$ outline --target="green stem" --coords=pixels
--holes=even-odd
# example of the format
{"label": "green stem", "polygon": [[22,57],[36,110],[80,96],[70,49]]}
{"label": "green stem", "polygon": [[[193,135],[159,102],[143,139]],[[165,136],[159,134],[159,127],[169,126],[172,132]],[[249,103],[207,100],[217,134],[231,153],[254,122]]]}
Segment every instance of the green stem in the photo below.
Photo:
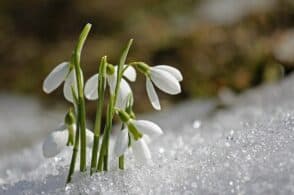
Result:
{"label": "green stem", "polygon": [[103,167],[103,161],[105,146],[104,136],[105,136],[106,127],[105,126],[104,131],[103,138],[100,151],[99,156],[97,168],[98,173],[99,172],[101,172]]}
{"label": "green stem", "polygon": [[107,63],[106,60],[106,56],[104,56],[101,61],[99,68],[99,72],[98,91],[98,99],[96,117],[94,129],[94,142],[92,150],[91,170],[90,173],[91,175],[96,169],[97,162],[97,158],[99,147],[99,141],[101,130],[101,124],[103,107],[104,99],[104,87],[106,83],[106,67]]}
{"label": "green stem", "polygon": [[86,171],[86,117],[85,102],[83,88],[84,90],[83,81],[83,74],[81,69],[80,62],[81,52],[86,39],[91,28],[91,24],[87,24],[83,29],[81,33],[76,47],[74,51],[74,64],[76,75],[77,82],[78,96],[78,119],[80,126],[80,139],[81,143],[80,147],[81,151],[80,152],[80,171],[82,172]]}
{"label": "green stem", "polygon": [[134,39],[130,39],[128,43],[126,48],[124,49],[120,58],[120,59],[117,71],[117,78],[116,83],[115,90],[114,94],[111,94],[107,115],[107,122],[104,134],[98,162],[98,171],[102,171],[102,163],[103,165],[104,172],[108,170],[108,158],[109,144],[110,134],[112,127],[112,122],[115,112],[115,106],[117,99],[119,89],[121,80],[123,75],[123,67],[125,63],[128,53]]}
{"label": "green stem", "polygon": [[124,168],[124,155],[121,155],[119,158],[119,169],[123,170]]}
{"label": "green stem", "polygon": [[121,55],[117,71],[117,78],[115,91],[114,96],[115,94],[114,103],[116,102],[116,101],[119,89],[121,80],[123,75],[123,68],[126,61],[126,60],[128,53],[133,41],[133,39],[130,39],[128,43],[126,48],[123,51],[122,55]]}
{"label": "green stem", "polygon": [[106,131],[105,142],[104,157],[103,161],[104,159],[104,171],[107,171],[108,169],[108,162],[109,150],[110,134],[112,126],[113,112],[113,108],[115,104],[114,105],[115,100],[114,102],[114,96],[111,96],[110,99],[108,114],[107,126]]}
{"label": "green stem", "polygon": [[111,112],[113,108],[112,108],[114,97],[115,96],[111,96],[110,99],[110,101],[108,105],[107,112],[106,121],[106,125],[104,130],[104,134],[102,142],[102,145],[100,150],[100,154],[98,162],[98,166],[97,169],[99,172],[103,170],[107,170],[108,168],[108,150],[110,134],[110,130],[112,126],[112,112]]}
{"label": "green stem", "polygon": [[103,164],[103,169],[104,171],[108,171],[108,150],[106,150],[105,153],[103,160],[104,161]]}
{"label": "green stem", "polygon": [[[73,151],[70,165],[69,172],[68,174],[66,183],[70,183],[71,181],[72,176],[74,172],[76,160],[79,147],[79,136],[80,132],[79,127],[79,120],[75,120],[76,125],[75,140],[73,148]],[[78,100],[77,96],[73,87],[71,85],[71,91],[73,96],[74,102],[75,112],[77,116],[78,114],[77,109],[76,109],[78,104]],[[76,118],[75,116],[74,118]]]}
{"label": "green stem", "polygon": [[79,136],[80,138],[79,120],[77,120],[76,123],[76,127],[75,140],[73,150],[71,161],[66,183],[70,183],[72,178],[73,173],[74,173],[75,166],[77,155],[79,148]]}

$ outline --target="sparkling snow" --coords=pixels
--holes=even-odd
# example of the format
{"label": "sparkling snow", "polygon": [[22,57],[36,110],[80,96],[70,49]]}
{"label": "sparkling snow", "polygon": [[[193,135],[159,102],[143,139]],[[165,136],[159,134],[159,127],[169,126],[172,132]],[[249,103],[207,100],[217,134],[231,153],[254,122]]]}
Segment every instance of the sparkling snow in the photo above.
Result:
{"label": "sparkling snow", "polygon": [[73,184],[65,186],[64,182],[67,174],[71,149],[66,150],[53,159],[45,160],[42,156],[40,142],[28,148],[14,152],[4,157],[0,156],[0,194],[95,194],[99,193],[104,194],[294,194],[294,79],[294,74],[280,83],[263,86],[249,91],[235,98],[227,109],[218,110],[215,101],[197,101],[187,102],[163,113],[139,117],[151,119],[160,124],[165,131],[164,135],[153,141],[150,145],[153,156],[153,164],[142,166],[136,164],[130,152],[126,157],[126,170],[118,171],[115,160],[111,161],[111,170],[106,173],[97,173],[91,177],[86,174],[75,173]]}

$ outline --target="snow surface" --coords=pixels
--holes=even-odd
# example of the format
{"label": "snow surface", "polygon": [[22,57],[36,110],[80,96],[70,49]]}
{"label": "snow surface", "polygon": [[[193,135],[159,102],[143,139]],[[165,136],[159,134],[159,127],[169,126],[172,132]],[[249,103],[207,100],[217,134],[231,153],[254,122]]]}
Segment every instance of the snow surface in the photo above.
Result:
{"label": "snow surface", "polygon": [[63,120],[62,118],[64,114],[59,111],[53,110],[45,110],[36,98],[28,97],[22,97],[15,94],[0,93],[0,130],[1,128],[0,137],[0,156],[11,153],[13,151],[24,147],[33,144],[37,140],[43,137],[49,132],[51,128],[56,128],[57,123]]}
{"label": "snow surface", "polygon": [[127,165],[125,171],[119,171],[113,159],[111,169],[108,173],[98,173],[92,176],[76,173],[72,184],[65,186],[64,182],[67,174],[71,149],[66,150],[54,158],[46,160],[42,157],[40,143],[24,150],[13,153],[0,161],[0,173],[4,172],[7,174],[1,176],[0,194],[131,194],[294,194],[294,74],[280,83],[263,86],[249,91],[234,99],[226,109],[216,110],[216,101],[199,101],[187,102],[163,113],[139,117],[151,119],[159,123],[166,133],[150,144],[154,164],[142,166],[136,164],[131,154],[127,154],[126,161]]}

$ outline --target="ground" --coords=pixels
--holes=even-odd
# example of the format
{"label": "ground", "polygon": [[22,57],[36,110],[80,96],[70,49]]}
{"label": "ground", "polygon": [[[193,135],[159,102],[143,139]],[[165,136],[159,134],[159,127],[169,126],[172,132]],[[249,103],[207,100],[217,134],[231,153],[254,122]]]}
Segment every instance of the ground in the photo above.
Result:
{"label": "ground", "polygon": [[[41,151],[41,145],[44,133],[40,136],[35,136],[38,129],[54,127],[58,113],[52,114],[41,109],[31,109],[32,114],[26,114],[26,120],[33,120],[39,119],[39,122],[27,122],[33,126],[15,124],[27,124],[26,121],[19,122],[18,118],[23,119],[22,115],[18,112],[16,118],[3,120],[9,109],[3,111],[2,106],[13,100],[4,95],[1,96],[1,135],[1,141],[14,140],[10,144],[12,148],[9,153],[3,153],[0,158],[0,194],[95,194],[99,193],[104,194],[256,194],[294,194],[294,189],[294,100],[294,74],[278,83],[265,85],[246,92],[238,97],[231,96],[225,100],[226,106],[216,110],[218,103],[214,100],[201,100],[186,102],[159,114],[153,114],[138,117],[151,119],[161,125],[166,133],[149,144],[153,157],[153,165],[137,165],[130,152],[126,155],[126,170],[119,171],[113,159],[111,169],[108,173],[95,174],[91,177],[76,173],[72,184],[65,186],[65,181],[71,153],[70,149],[65,150],[56,157],[49,159],[43,159]],[[30,146],[13,147],[18,139],[25,139],[25,137],[33,137]],[[9,129],[12,125],[15,129],[9,134],[5,129]],[[44,118],[48,118],[48,124],[41,125]],[[21,100],[19,104],[24,103],[29,100]],[[33,102],[29,107],[34,106]]]}

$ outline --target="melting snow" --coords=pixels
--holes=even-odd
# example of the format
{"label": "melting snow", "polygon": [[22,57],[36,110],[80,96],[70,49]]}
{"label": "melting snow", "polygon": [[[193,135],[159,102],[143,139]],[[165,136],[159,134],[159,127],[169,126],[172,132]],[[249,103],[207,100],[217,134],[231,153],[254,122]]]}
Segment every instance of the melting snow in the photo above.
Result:
{"label": "melting snow", "polygon": [[249,91],[235,99],[229,108],[217,111],[214,110],[216,104],[212,101],[201,101],[187,102],[175,108],[164,113],[156,114],[146,117],[159,123],[165,130],[165,134],[150,144],[153,157],[153,164],[142,166],[136,164],[131,154],[127,154],[126,161],[127,165],[124,171],[117,170],[116,161],[112,160],[111,170],[106,173],[95,174],[91,177],[79,173],[75,174],[73,183],[65,187],[64,183],[67,172],[71,150],[65,150],[56,157],[45,161],[41,154],[40,144],[36,144],[30,148],[16,152],[5,158],[0,158],[0,171],[4,173],[0,179],[0,194],[95,194],[99,193],[104,194],[294,194],[294,76],[292,75],[280,83],[268,85]]}

